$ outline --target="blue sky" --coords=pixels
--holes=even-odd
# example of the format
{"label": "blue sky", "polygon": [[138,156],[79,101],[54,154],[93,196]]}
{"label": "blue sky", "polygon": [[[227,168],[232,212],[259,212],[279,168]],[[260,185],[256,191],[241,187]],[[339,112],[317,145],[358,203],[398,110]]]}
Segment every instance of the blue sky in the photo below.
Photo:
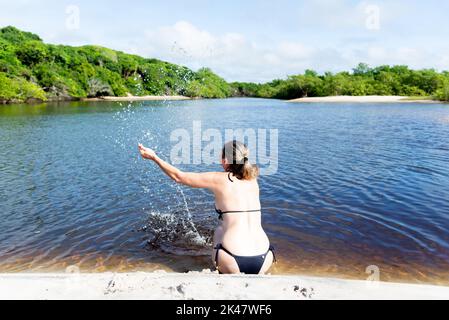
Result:
{"label": "blue sky", "polygon": [[134,0],[125,1],[103,0],[88,1],[82,0],[18,0],[10,1],[0,0],[0,26],[13,25],[19,28],[39,34],[46,42],[71,45],[96,44],[148,57],[153,57],[189,66],[194,69],[204,66],[209,67],[228,80],[249,81],[266,81],[311,69],[321,72],[349,70],[359,62],[365,62],[371,65],[390,64],[406,64],[414,68],[435,68],[441,70],[449,70],[449,20],[446,15],[449,10],[449,0],[384,0],[362,1],[349,0],[279,1],[253,0],[238,1],[194,0],[184,1]]}

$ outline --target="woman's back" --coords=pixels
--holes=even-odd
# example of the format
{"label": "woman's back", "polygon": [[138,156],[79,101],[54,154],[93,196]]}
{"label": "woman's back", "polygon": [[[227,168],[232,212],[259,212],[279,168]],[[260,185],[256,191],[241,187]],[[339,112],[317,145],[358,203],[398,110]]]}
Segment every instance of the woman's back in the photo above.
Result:
{"label": "woman's back", "polygon": [[272,264],[274,257],[273,248],[270,244],[267,236],[262,227],[261,218],[261,208],[257,178],[260,170],[249,162],[249,150],[243,143],[236,141],[231,141],[224,146],[222,153],[222,165],[225,172],[187,173],[180,170],[159,158],[154,151],[139,145],[142,157],[153,161],[171,178],[178,183],[195,188],[203,188],[211,190],[216,196],[216,210],[223,221],[216,231],[214,237],[213,261],[221,273],[233,274],[242,272],[248,274],[265,274]]}
{"label": "woman's back", "polygon": [[216,208],[222,212],[230,212],[223,215],[223,222],[222,226],[223,232],[223,245],[235,254],[245,256],[256,255],[264,252],[269,245],[269,240],[262,228],[261,217],[261,206],[259,196],[259,188],[257,179],[249,180],[241,180],[227,173],[223,173],[221,180],[222,188],[215,192],[216,200]]}

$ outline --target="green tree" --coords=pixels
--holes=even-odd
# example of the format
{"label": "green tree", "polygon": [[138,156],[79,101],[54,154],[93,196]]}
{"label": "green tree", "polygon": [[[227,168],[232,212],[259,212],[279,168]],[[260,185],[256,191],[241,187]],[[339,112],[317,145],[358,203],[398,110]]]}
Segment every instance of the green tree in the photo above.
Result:
{"label": "green tree", "polygon": [[16,51],[17,58],[21,61],[23,65],[31,67],[44,61],[47,55],[47,49],[45,45],[41,42],[37,41],[29,41],[20,46]]}

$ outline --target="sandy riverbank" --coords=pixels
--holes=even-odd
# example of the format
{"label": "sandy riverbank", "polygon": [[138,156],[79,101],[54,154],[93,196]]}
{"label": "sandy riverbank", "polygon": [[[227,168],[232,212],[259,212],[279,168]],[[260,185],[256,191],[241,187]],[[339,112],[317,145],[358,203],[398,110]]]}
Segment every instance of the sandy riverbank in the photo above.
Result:
{"label": "sandy riverbank", "polygon": [[191,100],[191,98],[183,96],[127,96],[123,97],[105,96],[106,97],[92,98],[86,98],[81,100],[84,101],[105,101],[122,102],[143,101],[164,101],[171,100],[175,101],[184,100]]}
{"label": "sandy riverbank", "polygon": [[289,102],[300,103],[441,103],[440,101],[432,100],[415,100],[405,96],[331,96],[329,97],[314,97],[295,99],[289,101]]}
{"label": "sandy riverbank", "polygon": [[186,300],[191,299],[200,300],[221,299],[225,300],[236,299],[256,300],[260,299],[271,300],[346,299],[352,300],[365,299],[385,299],[389,300],[400,299],[449,299],[449,287],[385,283],[296,276],[221,276],[211,273],[200,273],[178,274],[161,272],[159,273],[141,273],[119,274],[108,273],[96,274],[8,274],[0,275],[0,299],[112,299],[129,299],[148,300],[169,299]]}

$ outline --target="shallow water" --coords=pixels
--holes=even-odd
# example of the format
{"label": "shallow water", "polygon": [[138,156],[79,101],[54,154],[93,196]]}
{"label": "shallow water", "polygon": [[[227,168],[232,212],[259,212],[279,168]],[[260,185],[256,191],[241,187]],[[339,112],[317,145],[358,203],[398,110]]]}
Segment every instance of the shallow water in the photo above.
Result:
{"label": "shallow water", "polygon": [[[213,197],[205,191],[177,187],[151,164],[139,159],[136,148],[138,142],[155,147],[165,158],[171,153],[170,133],[177,128],[192,129],[192,121],[201,120],[204,128],[279,128],[279,169],[277,175],[260,178],[264,226],[277,250],[279,262],[273,269],[274,274],[305,274],[367,279],[366,268],[371,265],[379,266],[381,280],[449,284],[449,106],[441,104],[294,104],[273,100],[246,99],[204,101],[118,103],[106,102],[0,106],[0,272],[33,272],[64,271],[67,266],[76,265],[84,272],[153,270],[162,269],[181,272],[211,267],[209,255],[213,230],[218,223],[213,208]],[[186,170],[218,170],[219,166],[182,166]]]}

